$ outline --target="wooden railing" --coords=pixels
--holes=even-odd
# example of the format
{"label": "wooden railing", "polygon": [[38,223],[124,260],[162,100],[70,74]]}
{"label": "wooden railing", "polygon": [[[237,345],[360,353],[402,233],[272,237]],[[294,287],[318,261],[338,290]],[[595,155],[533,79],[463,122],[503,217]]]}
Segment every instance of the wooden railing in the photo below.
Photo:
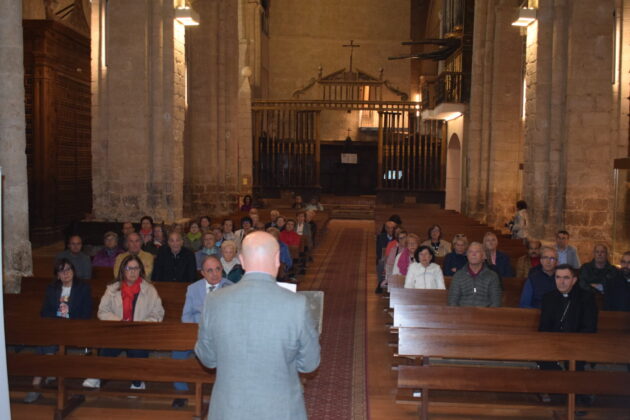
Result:
{"label": "wooden railing", "polygon": [[432,109],[443,103],[467,103],[470,96],[470,80],[467,74],[460,72],[442,72],[436,79],[428,77],[423,77],[420,88],[422,93],[422,109]]}

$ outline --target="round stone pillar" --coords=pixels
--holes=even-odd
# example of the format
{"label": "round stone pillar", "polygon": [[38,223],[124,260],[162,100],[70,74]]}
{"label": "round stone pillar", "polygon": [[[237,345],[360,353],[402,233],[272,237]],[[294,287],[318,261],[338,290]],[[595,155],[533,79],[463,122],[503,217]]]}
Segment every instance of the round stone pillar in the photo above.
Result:
{"label": "round stone pillar", "polygon": [[21,276],[32,274],[32,256],[29,235],[27,175],[25,124],[22,11],[22,2],[11,0],[0,0],[0,74],[0,167],[2,167],[2,246],[4,290],[10,292],[18,292]]}

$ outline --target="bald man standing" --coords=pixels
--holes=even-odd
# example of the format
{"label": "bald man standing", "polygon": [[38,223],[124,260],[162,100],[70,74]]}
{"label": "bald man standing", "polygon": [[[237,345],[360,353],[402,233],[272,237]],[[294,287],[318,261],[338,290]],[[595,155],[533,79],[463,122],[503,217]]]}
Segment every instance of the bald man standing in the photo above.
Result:
{"label": "bald man standing", "polygon": [[320,359],[319,337],[310,313],[306,298],[282,288],[276,284],[275,276],[280,265],[278,241],[267,232],[254,232],[244,238],[239,258],[246,273],[236,285],[208,294],[205,303],[195,350],[198,357],[205,366],[217,369],[216,380],[212,393],[208,419],[213,420],[298,420],[307,418],[298,372],[311,372],[318,367]]}

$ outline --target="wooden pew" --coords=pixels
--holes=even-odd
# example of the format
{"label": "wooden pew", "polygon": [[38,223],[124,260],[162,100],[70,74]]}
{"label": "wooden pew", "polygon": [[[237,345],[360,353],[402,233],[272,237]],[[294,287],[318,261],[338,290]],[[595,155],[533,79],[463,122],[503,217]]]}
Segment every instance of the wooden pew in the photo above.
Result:
{"label": "wooden pew", "polygon": [[[413,305],[399,305],[395,307],[393,328],[440,328],[448,330],[455,328],[465,330],[510,331],[538,331],[540,311],[535,309],[513,308],[490,308]],[[598,331],[613,333],[630,333],[630,313],[626,312],[600,311],[598,321]]]}
{"label": "wooden pew", "polygon": [[506,361],[550,361],[569,360],[569,371],[547,371],[532,369],[490,366],[438,366],[432,365],[410,366],[398,366],[398,388],[422,389],[421,418],[428,419],[431,390],[545,393],[568,394],[567,417],[571,420],[575,419],[575,394],[630,395],[630,372],[598,371],[575,372],[576,361],[582,360],[601,363],[626,364],[630,362],[630,334],[606,334],[548,333],[503,331],[499,334],[491,331],[465,330],[449,330],[429,328],[400,328],[399,333],[399,355],[409,357],[434,357],[456,359]]}
{"label": "wooden pew", "polygon": [[[448,287],[450,287],[451,277],[445,277],[446,290],[407,289],[395,286],[401,285],[400,278],[395,279],[392,285],[388,285],[390,295],[389,300],[389,307],[393,309],[398,305],[447,305]],[[502,306],[507,307],[518,307],[522,290],[524,279],[514,278],[505,278],[503,281],[504,290],[502,296]],[[402,281],[404,286],[404,276]]]}
{"label": "wooden pew", "polygon": [[[125,322],[108,322],[91,320],[36,319],[22,314],[9,314],[6,318],[6,342],[10,345],[39,346],[58,345],[60,349],[56,355],[46,355],[11,353],[6,356],[9,376],[57,376],[57,401],[55,419],[64,418],[85,399],[83,395],[120,395],[120,391],[109,393],[106,388],[98,390],[80,389],[70,389],[67,382],[68,378],[100,378],[108,380],[138,380],[158,382],[169,382],[178,381],[195,383],[194,394],[187,394],[174,391],[170,394],[152,392],[150,388],[144,391],[129,391],[127,395],[143,395],[153,397],[181,398],[189,395],[194,398],[194,418],[201,419],[203,412],[202,384],[215,382],[214,371],[207,370],[196,359],[180,360],[160,358],[136,359],[70,355],[65,353],[68,347],[89,348],[115,348],[165,351],[194,349],[197,335],[198,324],[184,324],[177,322],[149,323]],[[69,393],[82,395],[71,399],[66,398]]]}

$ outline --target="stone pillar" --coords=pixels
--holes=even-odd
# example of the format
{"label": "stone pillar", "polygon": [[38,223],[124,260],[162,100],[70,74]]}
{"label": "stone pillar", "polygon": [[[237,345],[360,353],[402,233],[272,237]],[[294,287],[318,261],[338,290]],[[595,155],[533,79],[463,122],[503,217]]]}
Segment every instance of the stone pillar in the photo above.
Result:
{"label": "stone pillar", "polygon": [[475,1],[475,15],[469,123],[466,128],[465,150],[467,187],[465,198],[465,213],[493,225],[501,226],[513,215],[515,202],[520,197],[520,178],[519,169],[521,141],[521,97],[522,87],[521,68],[522,40],[518,29],[511,26],[519,1],[515,0]]}
{"label": "stone pillar", "polygon": [[[627,106],[627,100],[620,98],[619,82],[613,83],[613,70],[615,66],[615,53],[613,49],[613,11],[619,4],[614,0],[595,2],[584,0],[538,0],[538,21],[528,29],[527,62],[527,97],[525,135],[525,163],[524,194],[529,204],[533,235],[551,240],[558,229],[567,229],[583,260],[591,259],[594,242],[610,242],[613,204],[612,163],[614,158],[624,154],[622,145],[627,146],[627,117],[621,107]],[[619,129],[622,121],[626,124],[626,129]]]}
{"label": "stone pillar", "polygon": [[107,21],[100,29],[107,28],[107,33],[99,32],[99,26],[92,26],[93,52],[93,64],[103,60],[102,52],[94,48],[95,40],[100,39],[105,45],[105,59],[98,71],[93,73],[95,101],[93,140],[93,173],[94,213],[97,218],[123,220],[128,219],[137,220],[144,214],[150,214],[159,221],[173,221],[183,216],[183,138],[185,115],[185,32],[182,25],[174,21],[173,0],[140,0],[131,2],[123,0],[109,0],[107,8],[92,6],[107,16],[100,16]]}
{"label": "stone pillar", "polygon": [[0,0],[0,75],[0,166],[2,170],[2,221],[3,269],[4,289],[8,292],[18,292],[21,276],[32,274],[32,262],[31,245],[29,241],[29,233],[27,175],[25,124],[22,10],[22,3],[10,0]]}
{"label": "stone pillar", "polygon": [[[251,167],[251,133],[245,140],[246,131],[243,127],[251,120],[251,113],[241,111],[239,104],[239,55],[244,58],[245,54],[239,54],[239,2],[228,2],[216,0],[194,1],[191,6],[200,14],[200,26],[189,29],[187,33],[189,68],[189,96],[186,127],[185,213],[190,216],[226,214],[236,210],[241,182],[239,168]],[[247,143],[250,153],[246,155],[241,147],[242,141]]]}

